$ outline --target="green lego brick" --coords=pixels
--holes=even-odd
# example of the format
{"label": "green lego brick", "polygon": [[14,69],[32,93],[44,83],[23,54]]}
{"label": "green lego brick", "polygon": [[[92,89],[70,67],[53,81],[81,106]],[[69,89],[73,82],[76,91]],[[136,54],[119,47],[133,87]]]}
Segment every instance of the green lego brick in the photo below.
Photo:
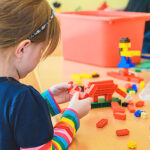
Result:
{"label": "green lego brick", "polygon": [[135,91],[136,93],[136,91],[132,89],[128,89],[127,92],[128,93],[131,91]]}
{"label": "green lego brick", "polygon": [[139,69],[135,69],[135,73],[136,72],[138,73],[142,71]]}
{"label": "green lego brick", "polygon": [[103,98],[99,98],[98,101],[98,102],[93,103],[95,102],[91,103],[91,107],[92,109],[97,108],[111,107],[111,102],[118,102],[121,106],[121,100],[118,98],[113,97],[113,100],[111,101],[107,101]]}

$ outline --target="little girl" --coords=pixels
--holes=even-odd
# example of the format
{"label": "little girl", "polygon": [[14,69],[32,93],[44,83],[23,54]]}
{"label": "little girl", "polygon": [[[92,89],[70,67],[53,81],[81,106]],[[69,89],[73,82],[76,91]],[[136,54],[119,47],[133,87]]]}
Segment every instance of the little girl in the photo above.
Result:
{"label": "little girl", "polygon": [[36,67],[41,58],[45,58],[53,52],[57,45],[59,39],[60,29],[56,18],[54,15],[53,11],[46,0],[0,0],[0,150],[55,150],[53,149],[62,150],[67,149],[79,127],[79,118],[81,118],[87,114],[90,108],[91,97],[80,101],[78,100],[79,93],[77,93],[72,97],[68,107],[57,124],[53,128],[50,116],[53,116],[60,113],[59,103],[63,103],[69,101],[70,99],[68,92],[69,84],[62,84],[54,86],[42,93],[42,95],[31,86],[21,84],[18,80],[24,77]]}

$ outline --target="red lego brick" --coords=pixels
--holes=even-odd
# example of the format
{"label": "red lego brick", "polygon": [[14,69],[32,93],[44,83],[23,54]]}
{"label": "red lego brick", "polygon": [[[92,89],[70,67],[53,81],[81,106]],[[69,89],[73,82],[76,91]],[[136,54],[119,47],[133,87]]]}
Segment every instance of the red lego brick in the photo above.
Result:
{"label": "red lego brick", "polygon": [[140,107],[144,106],[144,101],[139,101],[138,102],[137,101],[135,105],[137,106],[135,107]]}
{"label": "red lego brick", "polygon": [[129,135],[129,133],[130,133],[128,129],[122,129],[120,130],[116,130],[117,137],[118,136],[122,136]]}
{"label": "red lego brick", "polygon": [[124,113],[125,111],[125,109],[121,108],[121,107],[118,102],[111,102],[111,108],[112,108],[114,113],[118,113],[116,112],[120,113]]}
{"label": "red lego brick", "polygon": [[134,113],[136,111],[134,107],[134,105],[129,104],[128,107],[128,109],[130,113]]}
{"label": "red lego brick", "polygon": [[133,74],[130,74],[128,70],[129,69],[125,69],[119,72],[108,72],[107,75],[118,79],[127,81],[139,83],[145,79],[138,77]]}
{"label": "red lego brick", "polygon": [[129,100],[128,103],[128,105],[134,105],[134,104],[133,100]]}
{"label": "red lego brick", "polygon": [[125,84],[125,88],[126,90],[131,89],[132,89],[132,85],[130,83],[126,83],[128,84]]}
{"label": "red lego brick", "polygon": [[127,94],[127,93],[118,88],[117,87],[116,91],[118,94],[125,98],[126,98]]}
{"label": "red lego brick", "polygon": [[98,128],[102,128],[108,123],[108,119],[101,119],[100,121],[96,123],[96,127]]}
{"label": "red lego brick", "polygon": [[127,114],[123,113],[116,112],[113,114],[115,119],[121,120],[125,120],[126,119],[126,115]]}

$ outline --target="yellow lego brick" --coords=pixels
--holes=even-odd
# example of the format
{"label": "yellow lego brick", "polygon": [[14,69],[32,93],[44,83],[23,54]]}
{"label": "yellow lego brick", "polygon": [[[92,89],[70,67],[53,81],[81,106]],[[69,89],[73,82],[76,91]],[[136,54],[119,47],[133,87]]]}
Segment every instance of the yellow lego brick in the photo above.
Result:
{"label": "yellow lego brick", "polygon": [[140,89],[143,90],[145,86],[145,82],[143,81],[141,81],[140,84]]}
{"label": "yellow lego brick", "polygon": [[119,43],[119,48],[130,48],[131,47],[131,43]]}
{"label": "yellow lego brick", "polygon": [[93,72],[92,75],[97,75],[98,73],[97,72]]}
{"label": "yellow lego brick", "polygon": [[81,77],[81,76],[77,74],[71,74],[71,79],[76,80],[80,79],[79,80],[82,78]]}
{"label": "yellow lego brick", "polygon": [[129,95],[135,95],[137,93],[135,91],[131,91],[130,90]]}
{"label": "yellow lego brick", "polygon": [[147,117],[147,112],[141,112],[141,118],[146,119]]}
{"label": "yellow lego brick", "polygon": [[119,88],[121,87],[118,88],[127,93],[127,90],[123,88]]}
{"label": "yellow lego brick", "polygon": [[75,83],[80,86],[82,85],[82,81],[80,80],[76,80]]}
{"label": "yellow lego brick", "polygon": [[131,57],[136,56],[140,56],[141,54],[141,52],[139,51],[124,51],[124,50],[120,52],[121,57],[122,56]]}
{"label": "yellow lego brick", "polygon": [[84,73],[83,72],[80,76],[82,77],[80,78],[88,78],[88,79],[92,78],[92,75]]}
{"label": "yellow lego brick", "polygon": [[129,142],[128,144],[128,148],[133,149],[135,149],[137,145],[136,142]]}

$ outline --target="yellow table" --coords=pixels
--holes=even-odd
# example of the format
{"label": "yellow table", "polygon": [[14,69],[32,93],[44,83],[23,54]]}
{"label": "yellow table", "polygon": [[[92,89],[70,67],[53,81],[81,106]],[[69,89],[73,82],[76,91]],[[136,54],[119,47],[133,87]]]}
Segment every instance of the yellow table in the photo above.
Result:
{"label": "yellow table", "polygon": [[[111,108],[100,108],[91,110],[88,115],[81,120],[81,124],[80,128],[75,137],[69,149],[70,150],[127,150],[128,148],[127,146],[128,142],[133,141],[137,143],[137,150],[150,150],[150,139],[149,141],[150,131],[149,127],[150,125],[150,102],[145,101],[145,106],[139,109],[141,110],[145,110],[149,115],[147,119],[137,118],[126,109],[127,120],[123,121],[114,119],[113,114]],[[70,75],[73,73],[79,74],[84,73],[89,73],[91,74],[94,70],[100,74],[100,78],[94,80],[104,80],[113,79],[115,83],[117,83],[120,87],[124,87],[126,81],[117,80],[107,76],[106,73],[109,71],[118,71],[118,69],[108,68],[102,68],[78,63],[69,61],[64,61],[60,55],[56,57],[50,57],[39,65],[35,70],[36,76],[38,80],[41,91],[43,91],[55,84],[62,82],[67,82],[71,80]],[[126,129],[126,128],[130,130],[130,134],[127,136],[118,137],[115,132],[119,129]],[[103,118],[108,118],[108,125],[101,129],[96,127],[96,123]],[[144,78],[146,83],[150,80],[150,72],[146,71],[141,71],[143,72],[138,74],[139,76]],[[138,94],[132,97],[135,102],[139,100]],[[115,94],[113,96],[123,99],[119,95]],[[84,83],[86,83],[90,80],[84,80]]]}

